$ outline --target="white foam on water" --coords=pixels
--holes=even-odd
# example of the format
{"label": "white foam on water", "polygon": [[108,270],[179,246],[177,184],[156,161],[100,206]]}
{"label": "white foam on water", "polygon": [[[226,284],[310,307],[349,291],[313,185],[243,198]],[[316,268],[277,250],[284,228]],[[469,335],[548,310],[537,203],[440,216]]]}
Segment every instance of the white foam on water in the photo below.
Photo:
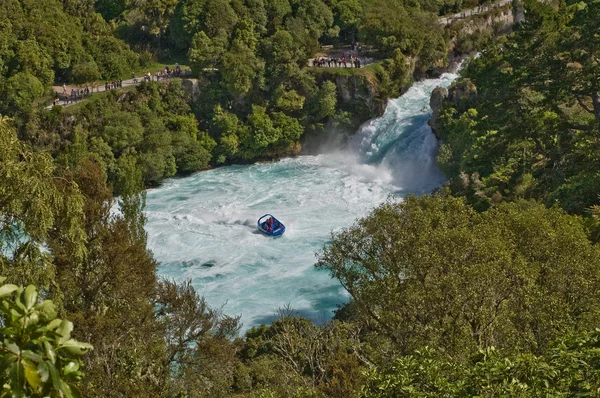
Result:
{"label": "white foam on water", "polygon": [[[301,314],[319,322],[330,319],[336,306],[347,301],[347,294],[337,281],[330,278],[328,273],[314,269],[315,255],[330,238],[330,233],[351,225],[393,194],[399,200],[408,193],[429,192],[444,180],[435,165],[437,142],[428,126],[430,93],[436,86],[447,86],[457,76],[445,73],[441,78],[417,83],[403,96],[390,102],[383,117],[366,123],[354,137],[349,148],[334,153],[285,159],[278,162],[226,167],[197,173],[189,177],[168,180],[160,188],[148,190],[146,212],[149,247],[160,262],[159,274],[178,280],[191,279],[195,288],[213,307],[224,305],[224,311],[231,315],[241,315],[244,328],[271,321],[277,309],[289,304]],[[286,232],[281,238],[270,238],[258,233],[255,221],[265,213],[272,213],[286,225]]]}

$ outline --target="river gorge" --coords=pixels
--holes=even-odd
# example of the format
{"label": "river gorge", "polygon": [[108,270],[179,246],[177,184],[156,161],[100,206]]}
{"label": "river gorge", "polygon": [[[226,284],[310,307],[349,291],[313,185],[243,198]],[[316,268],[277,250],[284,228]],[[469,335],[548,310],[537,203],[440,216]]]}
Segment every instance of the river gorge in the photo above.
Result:
{"label": "river gorge", "polygon": [[[318,323],[329,320],[337,306],[347,301],[348,295],[340,285],[325,272],[314,269],[315,255],[331,237],[331,233],[346,227],[386,200],[400,200],[407,195],[431,192],[445,180],[436,166],[437,141],[427,123],[431,113],[429,102],[431,93],[435,87],[448,87],[455,78],[456,74],[444,74],[438,79],[430,79],[417,82],[401,97],[390,101],[383,116],[365,123],[353,137],[346,148],[313,156],[300,156],[271,163],[259,163],[247,166],[230,166],[197,173],[189,177],[169,179],[161,187],[147,191],[148,245],[160,263],[159,275],[177,280],[191,279],[194,286],[213,308],[223,306],[223,311],[231,316],[240,315],[244,330],[273,320],[278,309],[288,305],[300,314]],[[287,231],[280,239],[267,238],[257,231],[256,220],[265,213],[272,213],[287,226]]]}

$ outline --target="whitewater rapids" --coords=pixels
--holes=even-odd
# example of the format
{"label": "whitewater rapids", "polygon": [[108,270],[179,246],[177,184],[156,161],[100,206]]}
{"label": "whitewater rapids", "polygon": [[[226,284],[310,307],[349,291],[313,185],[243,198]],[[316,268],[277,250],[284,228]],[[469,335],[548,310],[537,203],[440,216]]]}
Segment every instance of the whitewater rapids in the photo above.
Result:
{"label": "whitewater rapids", "polygon": [[[278,162],[226,167],[197,173],[189,177],[169,179],[159,188],[147,191],[148,245],[160,263],[159,275],[177,280],[191,279],[193,285],[212,307],[222,307],[228,315],[240,315],[245,330],[253,326],[272,321],[278,309],[289,304],[296,312],[319,323],[330,319],[337,305],[348,301],[347,292],[325,272],[314,269],[315,255],[330,238],[330,233],[348,226],[390,197],[398,200],[410,193],[426,193],[439,186],[445,179],[435,165],[437,142],[427,123],[430,116],[429,100],[432,90],[437,86],[447,87],[457,76],[453,74],[445,74],[439,79],[431,79],[416,83],[405,95],[389,102],[384,115],[365,124],[353,138],[349,147],[334,153],[285,159]],[[257,231],[256,220],[265,213],[272,213],[287,226],[286,233],[280,238],[267,238]]]}

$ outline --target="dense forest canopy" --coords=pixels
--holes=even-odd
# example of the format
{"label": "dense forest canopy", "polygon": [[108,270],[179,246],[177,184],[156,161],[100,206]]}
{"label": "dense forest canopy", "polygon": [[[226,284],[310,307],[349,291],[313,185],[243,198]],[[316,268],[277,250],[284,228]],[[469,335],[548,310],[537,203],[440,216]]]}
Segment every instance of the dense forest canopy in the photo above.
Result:
{"label": "dense forest canopy", "polygon": [[471,62],[463,72],[452,99],[445,104],[438,131],[440,138],[444,141],[438,158],[440,166],[452,180],[455,192],[465,193],[477,206],[486,207],[492,201],[523,197],[543,200],[549,205],[557,204],[570,212],[585,213],[590,206],[597,204],[600,190],[599,166],[600,106],[600,3],[596,1],[581,2],[560,2],[557,6],[535,2],[527,2],[527,19],[511,37],[486,49],[483,56]]}
{"label": "dense forest canopy", "polygon": [[119,78],[139,64],[138,55],[114,35],[112,26],[84,2],[76,5],[56,0],[29,1],[15,0],[7,0],[0,4],[0,87],[0,91],[4,100],[0,105],[0,113],[10,115],[26,112],[32,103],[46,92],[47,88],[55,82],[79,82]]}
{"label": "dense forest canopy", "polygon": [[[600,120],[600,1],[525,3],[526,19],[512,34],[480,49],[493,36],[473,37],[440,27],[437,16],[479,4],[461,1],[305,0],[8,0],[0,4],[0,242],[0,332],[2,393],[7,396],[164,397],[269,397],[590,396],[598,391],[600,293],[598,140]],[[317,267],[330,272],[350,293],[352,300],[337,311],[335,319],[319,327],[286,308],[272,325],[256,327],[240,337],[239,317],[208,305],[189,283],[160,279],[144,230],[144,188],[173,175],[224,164],[274,158],[296,153],[305,136],[317,136],[332,126],[353,127],[370,113],[361,102],[341,102],[336,79],[355,76],[377,87],[374,100],[383,103],[409,85],[413,75],[422,76],[446,64],[451,36],[463,50],[481,49],[481,56],[469,62],[441,109],[436,128],[442,143],[437,162],[451,181],[439,194],[386,203],[346,230],[335,233],[317,257]],[[158,59],[177,60],[192,70],[201,95],[194,100],[180,79],[146,83],[97,95],[71,107],[35,106],[53,86],[122,79],[151,66]],[[357,40],[381,62],[356,70],[310,68],[307,61],[326,45],[350,47]]]}
{"label": "dense forest canopy", "polygon": [[[254,0],[159,0],[146,2],[69,0],[28,1],[13,0],[2,3],[3,18],[0,33],[0,91],[5,99],[0,105],[0,114],[11,116],[21,138],[56,154],[73,145],[79,145],[103,159],[103,168],[114,185],[121,156],[133,156],[147,186],[178,173],[187,173],[207,166],[274,158],[298,153],[305,136],[319,136],[329,126],[337,126],[350,132],[384,105],[389,97],[396,96],[409,84],[413,73],[420,75],[443,66],[447,55],[447,39],[436,17],[448,4],[393,1],[342,0],[338,1]],[[177,96],[184,98],[183,91],[163,88],[140,88],[123,98],[111,95],[71,112],[39,110],[52,85],[74,84],[94,87],[98,81],[127,79],[133,72],[146,72],[159,59],[180,60],[196,76],[201,94],[190,109],[191,100],[177,101]],[[361,56],[375,57],[384,61],[356,71],[334,71],[327,75],[317,73],[307,62],[324,44],[343,45],[349,62],[351,46],[359,40],[365,48]],[[369,106],[358,100],[340,103],[335,79],[340,72],[355,74],[361,91],[371,97]],[[121,110],[105,120],[101,114],[119,106]],[[139,117],[122,117],[133,108]],[[175,121],[172,114],[189,117]],[[150,92],[155,93],[152,102],[146,99]]]}

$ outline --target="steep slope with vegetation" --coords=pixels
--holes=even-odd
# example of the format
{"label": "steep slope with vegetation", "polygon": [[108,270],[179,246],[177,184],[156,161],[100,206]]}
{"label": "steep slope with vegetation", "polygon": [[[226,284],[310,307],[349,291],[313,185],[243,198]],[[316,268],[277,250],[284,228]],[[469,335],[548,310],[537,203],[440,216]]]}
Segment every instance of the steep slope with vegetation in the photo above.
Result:
{"label": "steep slope with vegetation", "polygon": [[[140,151],[153,155],[135,157],[146,183],[153,184],[175,173],[216,165],[297,154],[306,135],[318,136],[329,126],[338,126],[350,132],[366,119],[377,115],[389,97],[398,96],[410,83],[413,72],[422,75],[444,64],[447,52],[443,29],[438,22],[437,15],[463,5],[455,3],[350,0],[326,2],[319,0],[304,1],[288,0],[195,0],[140,2],[104,0],[94,2],[75,0],[32,2],[14,0],[3,5],[11,18],[4,23],[0,91],[6,94],[0,113],[13,117],[21,138],[33,142],[38,148],[48,144],[53,153],[81,140],[68,127],[56,134],[56,116],[35,109],[32,103],[47,92],[51,84],[74,83],[82,84],[103,79],[112,80],[122,78],[152,62],[155,57],[185,60],[200,82],[200,95],[194,106],[197,127],[186,124],[184,129],[205,131],[210,135],[187,149],[187,160],[178,160],[177,148],[172,156],[163,134]],[[368,99],[347,104],[333,76],[316,75],[307,63],[324,42],[350,46],[358,39],[385,61],[364,72],[347,68],[344,73],[367,77],[363,82],[371,87]],[[88,145],[103,147],[95,151],[112,152],[116,161],[126,147],[135,147],[135,143],[113,142],[102,133],[103,143],[90,141],[98,133],[87,130],[90,124],[84,111],[72,113],[69,124],[60,119],[59,124],[81,125]],[[108,130],[132,130],[127,136],[135,141],[140,129],[135,119],[119,118],[117,113],[109,122]],[[131,99],[110,97],[107,103],[96,102],[97,107]],[[132,94],[133,101],[147,94],[141,89]],[[161,113],[151,105],[149,113]],[[164,131],[162,127],[154,125],[155,132]],[[145,128],[151,121],[142,120]]]}
{"label": "steep slope with vegetation", "polygon": [[484,56],[472,61],[462,74],[463,78],[450,93],[451,100],[446,101],[437,124],[437,132],[443,142],[438,159],[440,166],[451,179],[454,192],[464,194],[479,207],[486,208],[490,203],[522,197],[540,199],[551,205],[556,203],[570,212],[581,213],[597,202],[600,184],[597,171],[599,166],[600,84],[600,41],[597,33],[600,29],[600,3],[593,1],[569,4],[562,2],[557,6],[534,2],[527,2],[527,19],[510,38],[486,49]]}
{"label": "steep slope with vegetation", "polygon": [[7,0],[0,3],[0,94],[4,100],[0,104],[0,113],[4,115],[18,115],[21,122],[24,122],[32,111],[32,103],[47,92],[48,88],[56,81],[84,83],[100,79],[117,79],[122,77],[140,64],[139,56],[113,34],[113,29],[94,9],[88,2],[76,2],[52,0],[33,1]]}
{"label": "steep slope with vegetation", "polygon": [[[144,187],[172,175],[227,162],[244,162],[294,153],[305,133],[320,134],[328,123],[352,125],[364,109],[339,90],[353,85],[358,96],[365,94],[364,81],[377,80],[376,102],[396,94],[410,81],[412,69],[424,74],[445,61],[446,42],[435,15],[464,7],[463,2],[352,0],[163,0],[140,2],[107,0],[15,1],[4,2],[0,26],[0,112],[13,117],[0,119],[0,268],[8,283],[0,287],[3,359],[0,371],[4,394],[42,396],[127,397],[266,397],[559,396],[592,395],[599,389],[597,325],[600,317],[600,269],[598,205],[585,220],[580,215],[597,202],[598,138],[600,118],[599,0],[554,5],[527,3],[527,21],[513,35],[494,44],[469,64],[441,110],[436,126],[443,143],[438,162],[451,179],[449,192],[385,204],[347,230],[338,232],[318,255],[317,267],[330,272],[350,293],[352,300],[338,311],[335,320],[319,327],[287,310],[271,325],[254,328],[239,338],[239,320],[208,306],[189,284],[159,279],[144,233]],[[145,83],[133,89],[111,91],[68,109],[36,110],[32,102],[54,82],[117,79],[148,60],[152,54],[188,57],[201,85],[201,97],[192,106],[179,81]],[[324,43],[350,43],[357,38],[378,50],[384,61],[359,71],[308,69],[306,60]]]}

